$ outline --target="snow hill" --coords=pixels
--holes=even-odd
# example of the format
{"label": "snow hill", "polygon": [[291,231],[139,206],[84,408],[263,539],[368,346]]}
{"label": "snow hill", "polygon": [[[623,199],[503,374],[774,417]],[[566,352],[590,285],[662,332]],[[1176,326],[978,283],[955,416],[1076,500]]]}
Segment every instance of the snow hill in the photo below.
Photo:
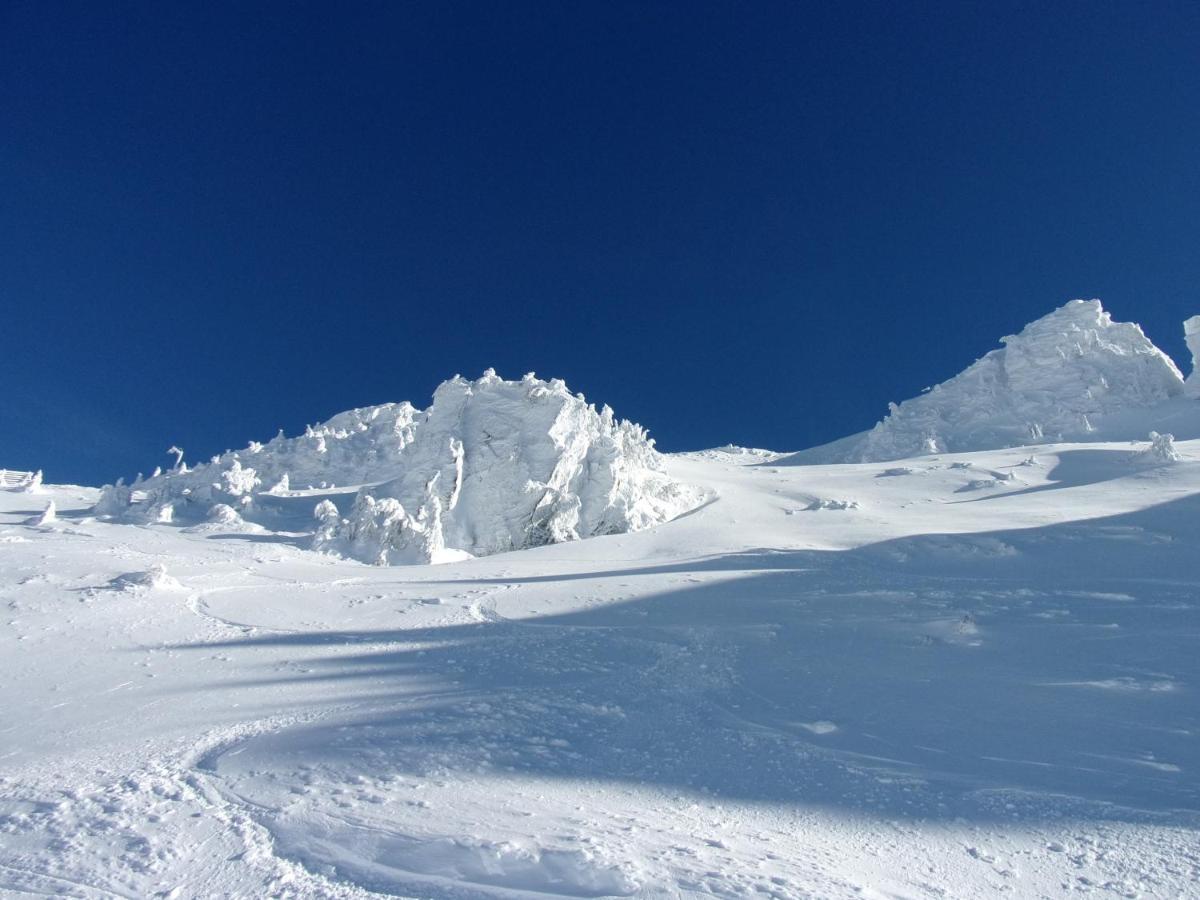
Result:
{"label": "snow hill", "polygon": [[697,898],[1193,897],[1200,879],[1200,573],[1200,441],[1179,441],[1169,455],[1146,442],[1047,445],[874,464],[781,467],[767,454],[733,448],[663,458],[666,476],[707,489],[715,500],[660,527],[431,566],[380,568],[321,554],[244,527],[216,532],[169,524],[135,528],[90,515],[98,490],[48,484],[0,493],[0,896],[367,898],[466,900],[603,897]]}
{"label": "snow hill", "polygon": [[[1145,438],[1149,430],[1172,431],[1200,437],[1200,405],[1175,402],[1186,393],[1183,376],[1169,357],[1155,346],[1136,324],[1114,322],[1098,300],[1074,300],[1001,341],[1004,346],[985,355],[957,376],[902,404],[891,404],[889,414],[871,430],[792,456],[793,463],[863,462],[893,460],[925,454],[979,450],[1067,440],[1112,440]],[[1200,355],[1200,316],[1185,324],[1193,357]]]}
{"label": "snow hill", "polygon": [[407,402],[347,411],[291,440],[283,437],[226,453],[192,470],[183,465],[130,485],[106,485],[94,512],[117,521],[177,523],[208,530],[253,527],[291,539],[299,532],[311,532],[312,547],[377,564],[431,563],[642,529],[670,520],[702,503],[705,493],[666,476],[652,441],[639,425],[616,419],[607,405],[598,411],[559,380],[543,381],[530,374],[520,381],[505,381],[489,370],[475,382],[456,376],[436,389],[431,407],[421,414]]}
{"label": "snow hill", "polygon": [[[1195,897],[1200,879],[1200,439],[1197,391],[1135,326],[1113,323],[1096,302],[1075,302],[1034,323],[956,378],[895,410],[877,429],[820,451],[887,460],[800,466],[781,453],[735,446],[659,455],[643,430],[589,405],[559,381],[452,378],[423,413],[401,403],[351,411],[290,437],[103,490],[46,483],[41,472],[0,473],[0,897],[519,900],[613,897],[698,898]],[[1200,318],[1185,328],[1193,353],[1200,349]]]}

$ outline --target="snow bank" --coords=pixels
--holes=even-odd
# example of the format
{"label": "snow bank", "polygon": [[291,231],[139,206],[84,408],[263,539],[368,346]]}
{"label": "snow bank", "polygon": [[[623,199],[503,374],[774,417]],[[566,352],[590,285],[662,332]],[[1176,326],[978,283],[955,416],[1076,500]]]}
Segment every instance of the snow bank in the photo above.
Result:
{"label": "snow bank", "polygon": [[543,381],[529,374],[520,381],[505,381],[490,370],[476,382],[457,377],[442,384],[416,430],[400,476],[375,488],[361,492],[348,516],[334,522],[332,504],[320,506],[315,545],[378,564],[438,561],[452,551],[484,555],[595,536],[641,530],[666,521],[700,504],[702,492],[676,482],[662,471],[660,457],[642,426],[617,420],[608,406],[598,411],[559,380]]}
{"label": "snow bank", "polygon": [[[1089,439],[1103,417],[1131,410],[1148,409],[1184,393],[1183,377],[1172,361],[1148,339],[1137,324],[1114,322],[1098,300],[1075,300],[1026,326],[1019,334],[1002,338],[1003,347],[987,354],[957,376],[900,405],[891,404],[889,415],[868,432],[797,456],[796,462],[867,462],[900,459],[931,453],[972,451],[1051,441]],[[1194,332],[1194,343],[1200,346],[1200,332]],[[1190,320],[1200,327],[1200,317]]]}

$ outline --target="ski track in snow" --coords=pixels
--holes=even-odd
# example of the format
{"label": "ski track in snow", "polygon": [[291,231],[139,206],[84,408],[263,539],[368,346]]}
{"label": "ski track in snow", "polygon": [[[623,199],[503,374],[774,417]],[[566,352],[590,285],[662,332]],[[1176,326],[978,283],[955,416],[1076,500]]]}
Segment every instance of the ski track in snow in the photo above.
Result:
{"label": "ski track in snow", "polygon": [[[905,460],[905,465],[775,466],[773,455],[726,450],[670,457],[671,474],[714,493],[708,505],[661,528],[440,566],[381,569],[313,554],[263,536],[112,525],[87,517],[90,489],[46,486],[59,520],[42,526],[22,524],[46,498],[0,491],[0,673],[0,895],[103,897],[739,897],[1190,896],[1200,878],[1200,719],[1194,695],[1200,676],[1200,579],[1195,573],[1200,486],[1200,442],[1180,442],[1183,462],[1146,469],[1128,465],[1128,445],[1057,445],[1012,450]],[[171,578],[142,577],[160,563]]]}

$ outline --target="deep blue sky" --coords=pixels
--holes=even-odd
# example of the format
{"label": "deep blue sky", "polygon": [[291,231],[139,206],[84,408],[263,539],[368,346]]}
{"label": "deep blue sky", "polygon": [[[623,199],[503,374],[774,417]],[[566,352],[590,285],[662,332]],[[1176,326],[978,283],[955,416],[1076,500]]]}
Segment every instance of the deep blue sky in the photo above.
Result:
{"label": "deep blue sky", "polygon": [[0,1],[0,466],[46,469],[48,480],[98,482],[168,462],[164,449],[178,441],[193,460],[360,405],[407,398],[424,407],[435,384],[456,372],[552,375],[649,427],[665,450],[738,443],[794,450],[870,426],[895,401],[950,376],[1029,320],[1074,297],[1101,297],[1117,318],[1135,320],[1186,368],[1180,321],[1200,308],[1200,3],[764,3],[79,4]]}

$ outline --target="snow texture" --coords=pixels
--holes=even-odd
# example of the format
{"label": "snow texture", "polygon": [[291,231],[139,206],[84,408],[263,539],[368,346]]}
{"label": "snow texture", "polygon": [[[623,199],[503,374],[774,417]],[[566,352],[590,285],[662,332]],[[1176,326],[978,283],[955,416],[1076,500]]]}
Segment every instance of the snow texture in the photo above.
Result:
{"label": "snow texture", "polygon": [[[35,505],[20,490],[0,493],[0,897],[243,897],[465,900],[623,896],[638,898],[1192,897],[1200,880],[1200,780],[1197,627],[1200,623],[1200,441],[1178,441],[1173,465],[1131,465],[1128,441],[1042,445],[1032,466],[1028,447],[866,465],[779,466],[754,453],[712,452],[663,456],[665,475],[704,488],[713,501],[659,528],[433,566],[380,569],[302,549],[306,538],[250,534],[230,503],[196,527],[133,527],[88,514],[98,490],[44,484],[59,513],[54,528],[25,524]],[[340,528],[339,497],[303,495],[253,500],[320,510],[319,527]],[[470,502],[471,427],[461,428],[463,484],[453,512]],[[430,494],[449,508],[453,450]],[[846,503],[792,515],[818,498]]]}
{"label": "snow texture", "polygon": [[922,455],[987,449],[1054,441],[1095,439],[1105,418],[1133,410],[1149,410],[1183,394],[1185,381],[1174,363],[1148,339],[1137,324],[1114,322],[1098,300],[1075,300],[1026,326],[1019,334],[1001,339],[1004,346],[985,355],[957,376],[904,403],[891,405],[888,416],[866,433],[797,455],[795,462],[863,462],[902,459]]}

